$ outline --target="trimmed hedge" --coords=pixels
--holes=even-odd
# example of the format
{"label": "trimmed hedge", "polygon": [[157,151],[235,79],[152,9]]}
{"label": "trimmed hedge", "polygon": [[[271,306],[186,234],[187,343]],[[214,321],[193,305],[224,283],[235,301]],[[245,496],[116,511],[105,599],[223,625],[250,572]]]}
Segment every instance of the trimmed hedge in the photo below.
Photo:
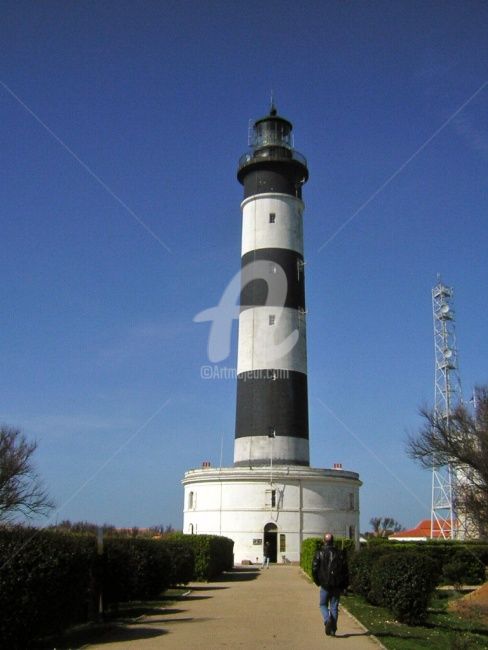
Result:
{"label": "trimmed hedge", "polygon": [[4,646],[10,650],[25,649],[33,638],[60,632],[70,625],[84,621],[96,611],[93,595],[93,581],[96,546],[94,537],[80,537],[26,528],[0,529],[0,636]]}
{"label": "trimmed hedge", "polygon": [[442,567],[442,581],[447,584],[452,584],[457,586],[463,584],[475,585],[483,583],[485,579],[485,575],[486,571],[484,566],[477,555],[464,548],[460,548],[453,554],[447,560]]}
{"label": "trimmed hedge", "polygon": [[323,544],[323,540],[319,538],[314,537],[308,538],[302,541],[301,549],[300,554],[300,566],[307,575],[312,579],[312,562],[314,557],[316,553]]}
{"label": "trimmed hedge", "polygon": [[20,527],[0,529],[0,637],[2,645],[12,650],[23,650],[32,646],[33,640],[58,634],[72,625],[85,622],[95,617],[98,610],[98,593],[102,584],[105,605],[114,605],[118,602],[156,598],[170,585],[183,584],[195,579],[208,580],[233,567],[233,541],[227,538],[183,535],[162,539],[105,537],[103,556],[97,555],[97,546],[94,534],[84,535]]}
{"label": "trimmed hedge", "polygon": [[399,621],[411,625],[424,623],[427,615],[427,608],[438,579],[437,565],[430,558],[415,551],[407,551],[401,554],[396,553],[383,555],[373,565],[371,575],[371,590],[367,598],[374,604],[385,606],[395,617]]}
{"label": "trimmed hedge", "polygon": [[176,540],[188,545],[192,549],[194,556],[194,574],[193,578],[198,581],[208,581],[218,576],[224,571],[232,569],[234,562],[233,551],[234,541],[228,538],[210,535],[197,535],[175,534],[169,537],[170,540]]}
{"label": "trimmed hedge", "polygon": [[171,567],[170,584],[173,586],[186,584],[195,578],[195,557],[193,549],[189,543],[185,540],[171,537],[172,538],[166,538],[160,541],[168,550],[172,559]]}
{"label": "trimmed hedge", "polygon": [[485,563],[488,558],[488,548],[486,544],[434,541],[417,543],[393,543],[369,544],[350,557],[350,587],[356,593],[364,597],[373,604],[386,606],[400,621],[412,624],[422,622],[425,618],[428,600],[435,586],[440,582],[451,584],[481,584],[485,578]]}
{"label": "trimmed hedge", "polygon": [[371,577],[374,564],[376,563],[383,554],[377,547],[369,547],[351,554],[349,563],[350,579],[350,587],[352,591],[366,598],[369,596],[371,589]]}
{"label": "trimmed hedge", "polygon": [[173,571],[171,558],[169,550],[163,542],[157,540],[132,538],[109,538],[104,542],[103,591],[105,604],[135,600],[141,600],[155,598],[170,586]]}
{"label": "trimmed hedge", "polygon": [[[485,570],[488,563],[488,544],[481,542],[469,542],[438,540],[422,542],[402,542],[370,543],[358,552],[375,552],[379,556],[388,553],[401,553],[414,551],[430,558],[436,563],[440,579],[442,584],[452,584],[455,576],[458,580],[457,584],[482,584],[485,579]],[[449,569],[444,573],[444,566],[450,565]]]}
{"label": "trimmed hedge", "polygon": [[[323,544],[323,539],[318,537],[313,537],[303,540],[301,547],[300,558],[300,565],[304,572],[312,579],[312,564],[314,556]],[[336,537],[334,541],[335,546],[346,551],[346,557],[349,563],[349,557],[354,549],[354,540],[347,538]]]}

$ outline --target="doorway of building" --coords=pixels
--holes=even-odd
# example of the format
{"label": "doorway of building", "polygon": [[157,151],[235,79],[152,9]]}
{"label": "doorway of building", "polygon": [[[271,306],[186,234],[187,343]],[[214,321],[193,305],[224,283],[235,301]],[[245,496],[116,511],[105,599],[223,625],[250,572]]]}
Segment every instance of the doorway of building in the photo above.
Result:
{"label": "doorway of building", "polygon": [[272,523],[267,523],[264,528],[263,545],[269,542],[270,546],[270,562],[276,563],[277,559],[277,534],[278,530],[276,524]]}

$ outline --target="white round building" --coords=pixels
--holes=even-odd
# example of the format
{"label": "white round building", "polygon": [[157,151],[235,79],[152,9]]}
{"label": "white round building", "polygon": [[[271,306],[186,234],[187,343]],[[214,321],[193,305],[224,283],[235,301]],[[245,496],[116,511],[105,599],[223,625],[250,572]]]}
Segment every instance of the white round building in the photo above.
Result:
{"label": "white round building", "polygon": [[264,542],[270,542],[271,562],[299,561],[302,539],[323,535],[324,530],[359,541],[359,475],[336,466],[332,469],[309,468],[308,400],[303,235],[303,203],[300,190],[309,177],[305,158],[292,148],[291,123],[278,115],[273,105],[270,114],[254,123],[251,151],[240,158],[237,177],[244,187],[242,239],[241,282],[237,375],[237,402],[233,468],[213,469],[206,464],[200,469],[190,470],[185,474],[184,533],[224,535],[234,540],[235,563],[261,561]]}

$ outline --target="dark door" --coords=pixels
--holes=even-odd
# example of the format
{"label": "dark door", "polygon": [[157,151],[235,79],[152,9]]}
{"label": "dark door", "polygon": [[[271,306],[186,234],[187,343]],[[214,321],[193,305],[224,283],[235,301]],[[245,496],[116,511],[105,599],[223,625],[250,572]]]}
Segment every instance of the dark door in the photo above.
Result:
{"label": "dark door", "polygon": [[277,528],[276,524],[272,523],[267,523],[264,528],[264,535],[263,544],[269,541],[270,547],[270,562],[276,563],[277,559],[277,550],[278,552],[277,543]]}

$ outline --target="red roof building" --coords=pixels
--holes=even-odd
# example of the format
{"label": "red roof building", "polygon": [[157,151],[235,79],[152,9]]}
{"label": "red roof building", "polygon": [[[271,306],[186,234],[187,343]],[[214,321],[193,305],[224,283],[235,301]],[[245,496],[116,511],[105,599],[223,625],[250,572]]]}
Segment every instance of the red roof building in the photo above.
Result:
{"label": "red roof building", "polygon": [[[424,519],[419,522],[415,528],[394,533],[388,536],[388,540],[401,541],[426,541],[431,538],[431,519]],[[449,537],[451,525],[449,520],[442,520],[442,531],[438,521],[434,521],[433,532],[432,538],[441,539],[446,536]]]}

